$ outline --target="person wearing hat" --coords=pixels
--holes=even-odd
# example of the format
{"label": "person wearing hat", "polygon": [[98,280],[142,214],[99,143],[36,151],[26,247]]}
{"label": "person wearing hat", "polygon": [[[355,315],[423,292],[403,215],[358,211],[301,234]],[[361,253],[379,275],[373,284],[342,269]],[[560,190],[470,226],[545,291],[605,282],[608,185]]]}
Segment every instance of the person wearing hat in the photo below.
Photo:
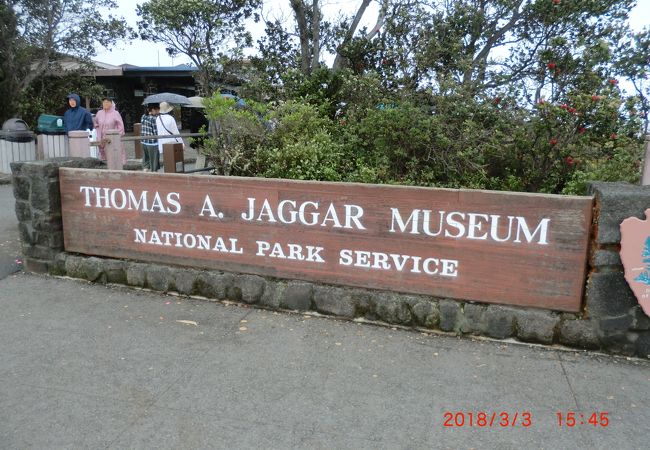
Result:
{"label": "person wearing hat", "polygon": [[[106,161],[105,144],[102,140],[106,137],[107,132],[110,130],[118,130],[121,137],[125,134],[124,126],[122,118],[120,114],[115,108],[115,104],[110,97],[104,97],[102,101],[102,110],[98,111],[95,117],[96,140],[102,142],[99,146],[99,156],[101,160]],[[124,146],[120,141],[120,146],[122,164],[126,163],[126,152]]]}
{"label": "person wearing hat", "polygon": [[[171,113],[174,108],[172,105],[166,102],[160,102],[160,113],[156,119],[156,124],[159,135],[175,135],[180,134],[174,117]],[[163,151],[163,145],[169,143],[182,143],[184,145],[182,138],[158,138],[158,146],[159,154],[162,155]]]}
{"label": "person wearing hat", "polygon": [[[146,138],[141,140],[143,148],[143,170],[146,171],[156,172],[160,167],[159,161],[158,140],[157,138]],[[158,135],[156,123],[156,118],[160,111],[160,105],[156,103],[154,104],[149,104],[148,103],[146,113],[141,116],[141,136],[154,136]]]}
{"label": "person wearing hat", "polygon": [[69,109],[65,111],[63,118],[64,120],[64,126],[66,133],[73,131],[91,131],[94,127],[92,116],[88,110],[80,106],[80,97],[75,93],[71,93],[67,95]]}

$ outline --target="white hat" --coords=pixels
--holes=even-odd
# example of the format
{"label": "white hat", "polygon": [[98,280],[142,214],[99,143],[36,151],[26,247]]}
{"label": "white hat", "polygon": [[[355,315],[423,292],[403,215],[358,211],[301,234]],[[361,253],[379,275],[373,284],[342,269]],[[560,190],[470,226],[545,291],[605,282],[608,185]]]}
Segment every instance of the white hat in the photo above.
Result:
{"label": "white hat", "polygon": [[171,112],[174,108],[172,105],[166,102],[161,102],[160,105],[160,112],[164,114],[167,113]]}

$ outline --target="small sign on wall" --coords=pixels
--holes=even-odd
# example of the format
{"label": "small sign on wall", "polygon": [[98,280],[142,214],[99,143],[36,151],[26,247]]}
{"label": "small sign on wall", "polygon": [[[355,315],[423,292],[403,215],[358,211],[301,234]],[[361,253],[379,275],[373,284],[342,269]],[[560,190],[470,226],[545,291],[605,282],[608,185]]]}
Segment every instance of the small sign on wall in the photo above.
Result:
{"label": "small sign on wall", "polygon": [[645,211],[646,219],[643,220],[633,217],[626,219],[622,222],[620,227],[621,235],[621,247],[620,254],[625,273],[625,278],[646,315],[650,316],[650,209]]}
{"label": "small sign on wall", "polygon": [[591,224],[592,198],[499,192],[249,178],[202,176],[61,168],[60,175],[65,247],[66,251],[326,283],[431,295],[439,297],[574,311],[580,310],[585,277],[588,239]]}

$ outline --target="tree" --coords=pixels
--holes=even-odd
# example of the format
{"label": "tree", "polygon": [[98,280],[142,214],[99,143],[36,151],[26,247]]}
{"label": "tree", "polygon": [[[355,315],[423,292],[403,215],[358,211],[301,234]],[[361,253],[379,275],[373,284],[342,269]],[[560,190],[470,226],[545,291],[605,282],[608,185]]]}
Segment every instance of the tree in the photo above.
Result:
{"label": "tree", "polygon": [[[266,35],[258,41],[258,49],[261,56],[257,61],[271,79],[280,80],[280,72],[286,76],[289,69],[297,69],[305,76],[309,76],[324,66],[323,57],[326,51],[336,56],[331,68],[336,71],[349,65],[349,56],[354,53],[353,49],[359,40],[364,41],[372,40],[382,26],[389,1],[385,0],[362,0],[353,17],[340,17],[334,20],[324,20],[321,0],[289,0],[293,16],[293,26],[287,28],[285,21],[278,19],[266,22]],[[369,31],[361,30],[361,36],[358,36],[360,22],[372,1],[380,3],[380,10],[375,26]]]}
{"label": "tree", "polygon": [[617,42],[630,31],[627,26],[627,14],[635,0],[575,0],[570,2],[558,0],[404,0],[391,3],[383,33],[377,39],[376,70],[389,76],[396,85],[409,86],[413,89],[429,87],[438,92],[461,88],[476,94],[490,90],[508,90],[517,83],[518,94],[528,98],[531,105],[550,92],[557,96],[565,95],[574,82],[584,82],[588,72],[602,76],[616,54],[600,51],[615,47]]}
{"label": "tree", "polygon": [[[117,4],[112,0],[7,0],[0,5],[0,31],[2,45],[0,61],[0,89],[4,92],[2,118],[16,114],[18,110],[23,111],[26,104],[40,104],[25,98],[38,80],[51,75],[63,76],[67,73],[60,64],[63,58],[73,57],[88,69],[92,66],[90,58],[95,55],[96,44],[107,47],[128,34],[129,29],[123,19],[110,16],[105,18],[98,13],[99,8],[114,8]],[[46,85],[37,87],[37,91],[42,93],[45,100],[49,96]],[[22,107],[17,103],[20,98]]]}
{"label": "tree", "polygon": [[[632,0],[392,0],[380,14],[380,32],[356,31],[353,18],[327,24],[321,20],[318,47],[313,45],[314,9],[322,3],[293,0],[296,34],[274,27],[263,42],[269,55],[281,47],[295,49],[291,69],[278,74],[283,99],[308,104],[333,123],[337,130],[328,134],[346,167],[335,167],[335,173],[345,173],[349,181],[360,181],[583,194],[587,180],[635,182],[639,177],[640,133],[646,120],[648,43],[647,32],[633,36],[626,24]],[[267,152],[271,166],[261,173],[279,175],[274,169],[282,169],[285,176],[297,176],[294,165],[284,167],[278,162],[293,155],[308,161],[306,149],[319,156],[324,138],[309,140],[305,133],[298,145],[276,146],[282,152]],[[312,66],[315,54],[324,48],[337,54],[345,68],[334,71]],[[636,95],[631,97],[618,85],[621,75],[632,80]],[[300,176],[316,173],[312,168],[300,166]]]}
{"label": "tree", "polygon": [[629,113],[634,117],[635,115],[642,123],[642,129],[644,134],[648,134],[650,122],[650,29],[637,33],[620,42],[615,53],[622,55],[616,63],[616,70],[618,74],[628,79],[632,84],[634,91],[634,104]]}
{"label": "tree", "polygon": [[21,77],[18,84],[21,91],[26,89],[34,79],[51,71],[53,67],[65,55],[76,57],[82,62],[90,63],[90,58],[96,54],[96,44],[106,47],[127,36],[129,29],[123,19],[110,16],[104,18],[97,12],[102,8],[116,8],[116,3],[112,0],[14,0],[14,7],[18,20],[18,27],[22,32],[23,43],[30,59],[29,69]]}
{"label": "tree", "polygon": [[199,70],[198,82],[209,94],[215,90],[219,82],[219,73],[223,68],[222,60],[228,57],[233,58],[241,57],[241,49],[252,44],[251,34],[245,29],[244,20],[254,15],[262,0],[150,0],[137,7],[137,13],[141,18],[138,24],[141,39],[164,43],[170,56],[181,54],[186,55]]}
{"label": "tree", "polygon": [[18,62],[19,57],[18,50],[21,46],[21,39],[17,28],[18,22],[15,12],[8,2],[4,1],[0,6],[0,40],[3,44],[0,48],[0,96],[3,100],[0,104],[0,121],[4,122],[8,118],[13,114],[14,110],[15,97],[14,93],[18,90],[17,77],[13,75],[17,71],[20,66]]}
{"label": "tree", "polygon": [[[348,61],[344,55],[354,41],[359,24],[367,8],[372,0],[363,0],[349,26],[344,25],[340,28],[344,37],[338,47],[335,60],[332,67],[335,71],[341,69]],[[356,39],[363,41],[372,41],[379,32],[384,23],[389,5],[389,0],[381,0],[381,7],[375,24],[371,29],[361,37]]]}

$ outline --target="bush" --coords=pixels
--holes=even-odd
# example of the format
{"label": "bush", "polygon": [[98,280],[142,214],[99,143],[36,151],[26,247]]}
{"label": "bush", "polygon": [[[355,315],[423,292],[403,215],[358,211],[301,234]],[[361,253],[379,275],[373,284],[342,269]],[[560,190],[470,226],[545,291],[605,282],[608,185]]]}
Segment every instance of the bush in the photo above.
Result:
{"label": "bush", "polygon": [[573,93],[562,102],[540,102],[531,109],[520,107],[514,96],[478,97],[456,89],[445,95],[421,92],[401,97],[384,89],[376,76],[358,76],[344,71],[334,76],[320,71],[312,77],[300,80],[290,89],[305,96],[277,104],[266,113],[265,123],[255,116],[217,105],[211,113],[223,131],[213,147],[233,174],[313,180],[339,181],[572,194],[584,193],[586,183],[593,180],[638,182],[642,146],[641,137],[634,134],[632,106],[623,103],[617,90],[611,87],[603,88],[600,94]]}
{"label": "bush", "polygon": [[638,145],[636,141],[627,139],[625,143],[617,145],[613,150],[612,156],[596,159],[588,160],[583,163],[580,161],[570,160],[572,166],[576,166],[562,191],[563,194],[574,195],[587,195],[587,182],[594,181],[604,181],[617,182],[622,181],[634,184],[638,184],[641,176],[642,147]]}
{"label": "bush", "polygon": [[236,104],[234,100],[222,97],[219,93],[215,93],[211,98],[204,102],[206,115],[210,122],[210,137],[204,140],[202,152],[206,155],[206,159],[215,165],[217,173],[225,175],[238,175],[243,176],[256,174],[255,161],[255,154],[258,147],[263,144],[268,135],[263,115],[263,108],[254,102],[248,101],[245,106]]}
{"label": "bush", "polygon": [[342,146],[334,141],[329,133],[325,131],[321,131],[306,139],[302,139],[292,142],[288,142],[281,147],[269,148],[260,148],[257,155],[259,167],[263,167],[260,175],[273,178],[283,178],[304,180],[341,181],[343,175],[340,170],[343,153]]}
{"label": "bush", "polygon": [[274,125],[273,129],[269,134],[267,145],[259,147],[257,154],[257,162],[258,174],[266,177],[314,180],[341,181],[342,177],[341,166],[343,154],[342,146],[334,139],[331,133],[332,123],[317,107],[311,104],[291,101],[279,105],[270,115],[271,121]]}

